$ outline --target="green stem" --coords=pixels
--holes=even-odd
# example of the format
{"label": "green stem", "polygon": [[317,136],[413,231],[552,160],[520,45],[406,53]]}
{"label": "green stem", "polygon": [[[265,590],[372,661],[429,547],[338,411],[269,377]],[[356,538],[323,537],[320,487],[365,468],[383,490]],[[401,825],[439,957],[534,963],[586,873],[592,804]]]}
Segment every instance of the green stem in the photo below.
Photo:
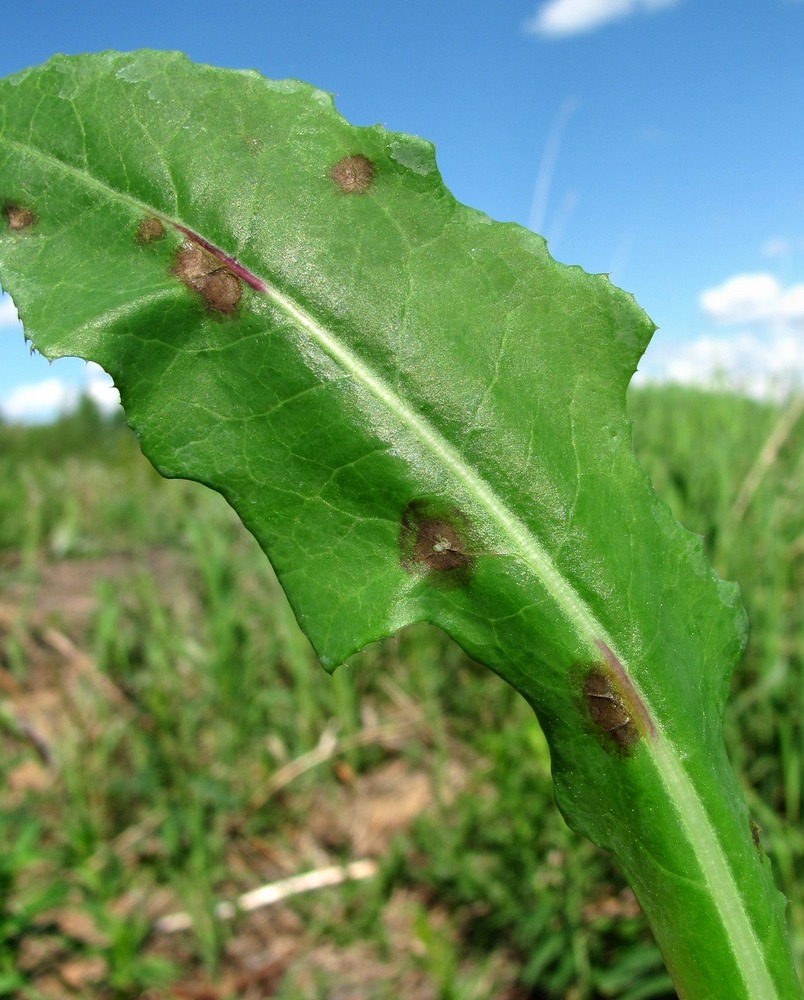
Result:
{"label": "green stem", "polygon": [[[793,963],[785,928],[783,900],[773,884],[769,861],[765,856],[724,750],[704,768],[687,769],[658,726],[633,758],[622,760],[622,773],[609,842],[602,844],[613,852],[645,912],[681,1000],[800,1000],[804,996]],[[577,828],[576,803],[568,797],[567,784],[557,775],[557,797],[564,812]]]}

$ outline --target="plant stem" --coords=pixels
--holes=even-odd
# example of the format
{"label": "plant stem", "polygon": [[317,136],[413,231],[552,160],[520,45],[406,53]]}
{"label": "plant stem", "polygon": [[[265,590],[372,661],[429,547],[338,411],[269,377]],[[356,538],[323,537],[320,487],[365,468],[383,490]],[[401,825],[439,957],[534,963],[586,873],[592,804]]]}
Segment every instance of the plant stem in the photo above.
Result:
{"label": "plant stem", "polygon": [[[783,899],[774,886],[770,866],[724,750],[707,760],[708,767],[690,767],[677,755],[658,726],[655,734],[632,759],[623,759],[622,782],[616,793],[609,840],[591,837],[613,852],[645,912],[681,1000],[800,1000],[804,996],[793,963],[785,928]],[[556,792],[559,805],[577,829],[577,802],[567,798],[573,785],[556,775]],[[621,821],[622,812],[631,816],[629,824]]]}

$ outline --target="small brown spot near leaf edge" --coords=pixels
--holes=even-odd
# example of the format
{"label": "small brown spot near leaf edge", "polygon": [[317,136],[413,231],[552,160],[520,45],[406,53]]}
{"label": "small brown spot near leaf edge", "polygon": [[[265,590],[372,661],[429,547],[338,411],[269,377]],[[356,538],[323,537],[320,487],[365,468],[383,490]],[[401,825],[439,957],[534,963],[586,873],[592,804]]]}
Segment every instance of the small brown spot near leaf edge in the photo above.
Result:
{"label": "small brown spot near leaf edge", "polygon": [[609,671],[603,665],[595,664],[585,674],[582,684],[583,701],[592,730],[602,741],[603,747],[620,755],[629,755],[638,743],[640,734],[631,712],[629,710]]}
{"label": "small brown spot near leaf edge", "polygon": [[154,216],[142,218],[136,230],[135,239],[138,244],[146,245],[162,239],[165,234],[165,229],[161,220]]}
{"label": "small brown spot near leaf edge", "polygon": [[36,222],[36,218],[35,214],[31,209],[16,202],[9,201],[3,204],[2,211],[8,229],[15,232],[21,232],[32,228]]}
{"label": "small brown spot near leaf edge", "polygon": [[372,161],[363,154],[351,154],[340,159],[331,169],[330,175],[333,182],[340,191],[346,194],[357,194],[366,192],[371,186],[374,180],[376,170]]}
{"label": "small brown spot near leaf edge", "polygon": [[467,544],[468,528],[465,518],[454,508],[438,506],[423,500],[414,500],[407,505],[401,518],[399,541],[402,566],[409,572],[415,573],[420,571],[437,574],[441,578],[463,579],[473,565],[473,557]]}
{"label": "small brown spot near leaf edge", "polygon": [[749,821],[750,823],[750,831],[754,847],[761,860],[764,856],[764,854],[761,842],[761,829],[752,816]]}
{"label": "small brown spot near leaf edge", "polygon": [[240,279],[212,254],[193,241],[187,241],[178,248],[172,272],[179,280],[201,297],[205,304],[211,311],[229,316],[235,312],[242,297],[242,287]]}

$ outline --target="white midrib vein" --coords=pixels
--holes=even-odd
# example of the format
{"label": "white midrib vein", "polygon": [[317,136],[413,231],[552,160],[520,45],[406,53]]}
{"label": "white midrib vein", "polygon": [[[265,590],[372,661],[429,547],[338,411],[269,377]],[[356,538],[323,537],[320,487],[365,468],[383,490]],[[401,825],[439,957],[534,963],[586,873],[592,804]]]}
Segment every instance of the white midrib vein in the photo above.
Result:
{"label": "white midrib vein", "polygon": [[[359,358],[308,313],[270,283],[266,281],[266,294],[306,332],[361,385],[389,410],[452,474],[462,486],[498,525],[513,544],[513,550],[537,577],[561,610],[575,625],[595,657],[600,655],[599,642],[603,642],[620,662],[654,723],[656,719],[649,703],[631,675],[613,640],[572,586],[560,573],[548,554],[522,521],[509,510],[489,485],[464,462],[455,448],[419,414],[402,400],[383,379],[374,374]],[[697,793],[660,727],[656,725],[648,745],[658,774],[686,832],[713,897],[720,901],[719,912],[734,951],[736,964],[741,970],[749,996],[771,1000],[775,991],[762,957],[760,946],[746,913],[732,874]]]}
{"label": "white midrib vein", "polygon": [[[623,666],[637,696],[641,699],[656,727],[647,745],[659,777],[687,835],[713,899],[717,899],[720,917],[731,944],[736,966],[740,969],[749,996],[772,1000],[776,993],[762,957],[762,951],[747,915],[731,871],[698,794],[658,722],[649,703],[607,631],[556,566],[526,525],[508,509],[487,482],[465,463],[453,445],[411,407],[406,404],[384,379],[373,372],[360,358],[309,313],[267,279],[260,277],[267,297],[283,311],[359,384],[389,411],[428,450],[439,460],[487,513],[512,543],[512,553],[528,566],[558,606],[574,624],[596,658],[600,655],[599,642],[603,642]],[[126,203],[146,215],[157,217],[172,228],[195,230],[141,201],[117,190],[92,175],[28,145],[7,139],[3,141],[100,191],[108,198]]]}

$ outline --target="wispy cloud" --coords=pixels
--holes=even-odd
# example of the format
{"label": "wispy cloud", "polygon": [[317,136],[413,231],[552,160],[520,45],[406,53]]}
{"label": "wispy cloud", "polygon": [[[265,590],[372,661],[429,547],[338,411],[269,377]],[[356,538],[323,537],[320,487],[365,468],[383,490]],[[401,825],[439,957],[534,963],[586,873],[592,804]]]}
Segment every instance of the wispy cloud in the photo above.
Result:
{"label": "wispy cloud", "polygon": [[529,33],[550,37],[567,37],[596,30],[609,22],[619,20],[641,13],[651,13],[675,5],[680,0],[546,0],[525,24],[525,30]]}
{"label": "wispy cloud", "polygon": [[793,245],[790,239],[783,237],[772,237],[765,241],[761,248],[762,255],[768,258],[780,258],[789,256],[793,250]]}
{"label": "wispy cloud", "polygon": [[530,229],[544,235],[545,217],[557,161],[565,128],[580,104],[575,97],[564,99],[553,121],[546,140],[534,188],[529,223]]}
{"label": "wispy cloud", "polygon": [[[790,259],[804,253],[804,236],[800,235],[796,236],[786,236],[780,235],[769,238],[760,247],[761,253],[765,258],[779,260]],[[804,0],[800,1],[804,6]]]}
{"label": "wispy cloud", "polygon": [[111,414],[119,405],[119,392],[113,387],[110,377],[97,365],[90,362],[87,366],[87,376],[83,385],[68,382],[55,376],[33,383],[20,385],[0,402],[0,415],[4,420],[14,423],[43,423],[54,419],[74,409],[82,395],[89,396],[104,413]]}

